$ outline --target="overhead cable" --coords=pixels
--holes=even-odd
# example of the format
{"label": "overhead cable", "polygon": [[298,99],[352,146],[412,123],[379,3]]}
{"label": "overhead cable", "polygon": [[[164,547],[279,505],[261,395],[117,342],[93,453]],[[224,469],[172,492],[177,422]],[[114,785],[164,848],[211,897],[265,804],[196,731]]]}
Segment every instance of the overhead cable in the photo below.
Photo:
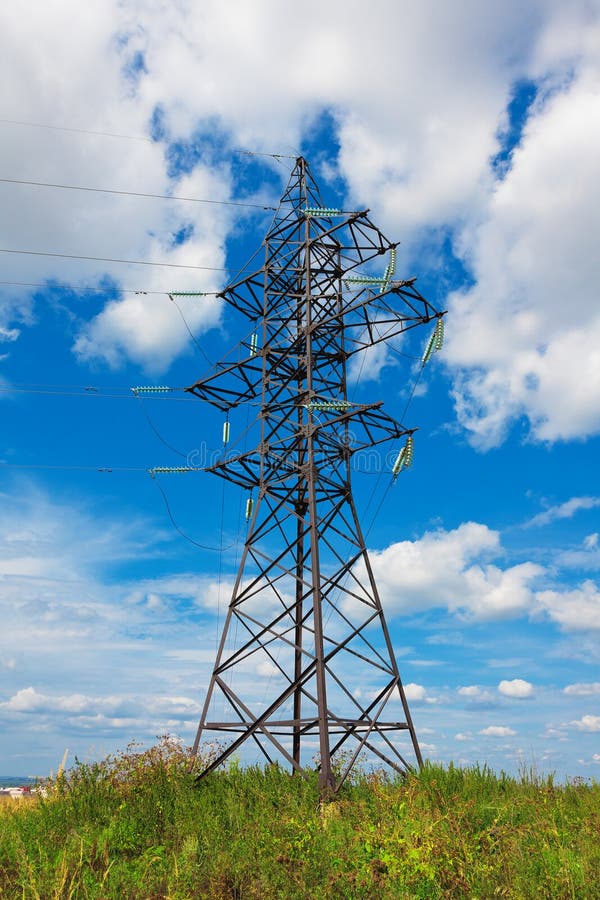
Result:
{"label": "overhead cable", "polygon": [[5,248],[0,248],[0,253],[6,253],[52,257],[71,259],[85,260],[138,265],[164,267],[212,271],[229,271],[229,269],[222,267],[197,266],[153,261],[148,261],[101,257],[82,255],[59,253],[55,252]]}
{"label": "overhead cable", "polygon": [[76,465],[68,465],[64,464],[58,465],[33,463],[31,464],[25,464],[0,461],[0,468],[30,469],[57,470],[67,470],[86,471],[102,473],[125,472],[139,472],[148,473],[148,469],[144,467],[110,466],[103,467]]}
{"label": "overhead cable", "polygon": [[[105,293],[113,290],[119,293],[129,293],[139,295],[152,295],[169,296],[168,292],[164,291],[133,289],[122,288],[118,286],[114,285],[103,287],[98,287],[82,286],[58,282],[56,286],[61,289],[74,291],[80,293],[86,292]],[[51,282],[36,282],[6,281],[0,280],[0,285],[33,287],[46,288],[55,287]],[[209,292],[193,292],[193,296],[216,296],[221,292],[215,291]]]}
{"label": "overhead cable", "polygon": [[276,211],[276,207],[248,202],[207,199],[143,192],[138,192],[123,190],[98,188],[94,187],[69,185],[58,183],[49,183],[37,181],[0,178],[0,182],[12,184],[42,187],[117,195],[147,198],[222,205],[260,209],[266,211]]}
{"label": "overhead cable", "polygon": [[[107,137],[130,140],[134,140],[152,144],[159,143],[152,138],[140,135],[131,135],[119,133],[53,125],[52,124],[0,118],[0,124],[42,128],[52,130]],[[270,157],[276,159],[294,159],[301,154],[291,155],[253,151],[241,148],[234,148],[231,152],[244,155]]]}
{"label": "overhead cable", "polygon": [[117,133],[91,130],[40,123],[6,119],[1,118],[0,124],[4,124],[39,128],[84,134],[109,137],[122,139],[142,141],[149,143],[156,143],[151,138],[147,137],[121,134]]}

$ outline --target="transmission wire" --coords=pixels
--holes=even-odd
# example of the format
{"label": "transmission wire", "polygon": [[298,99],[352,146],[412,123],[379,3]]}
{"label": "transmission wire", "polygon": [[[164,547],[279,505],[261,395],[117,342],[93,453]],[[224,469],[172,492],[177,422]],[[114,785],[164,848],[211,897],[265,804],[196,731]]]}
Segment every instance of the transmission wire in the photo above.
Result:
{"label": "transmission wire", "polygon": [[196,347],[200,353],[207,362],[209,366],[213,367],[213,364],[196,337],[190,328],[188,323],[180,307],[171,294],[168,294],[169,298],[176,308],[184,324],[187,331]]}
{"label": "transmission wire", "polygon": [[[130,401],[135,399],[133,395],[117,394],[105,394],[93,389],[93,391],[85,389],[79,392],[74,391],[49,390],[41,388],[30,388],[14,387],[9,385],[0,387],[0,393],[10,393],[55,396],[95,397],[97,398],[126,400]],[[152,395],[145,398],[148,400],[155,400],[175,402],[190,402],[189,398],[185,397],[158,396]],[[182,390],[178,388],[174,390]]]}
{"label": "transmission wire", "polygon": [[[82,286],[60,282],[55,285],[48,282],[36,282],[8,281],[0,280],[0,285],[13,286],[19,286],[49,288],[57,287],[66,290],[70,290],[81,293],[85,292],[106,293],[113,290],[119,293],[129,293],[137,295],[168,295],[167,291],[132,289],[123,288],[119,286],[93,287],[87,286]],[[221,292],[217,291],[212,291],[208,292],[202,292],[202,296],[216,296]]]}
{"label": "transmission wire", "polygon": [[[365,532],[365,541],[373,527],[376,519],[383,506],[389,492],[394,483],[394,477],[392,476],[375,511],[368,527]],[[425,367],[425,363],[422,362],[410,393],[407,400],[400,419],[401,426],[411,403]],[[385,470],[382,468],[369,499],[364,515],[366,516],[374,496],[378,488],[380,480]]]}
{"label": "transmission wire", "polygon": [[181,451],[169,443],[162,435],[156,426],[148,412],[145,406],[143,398],[138,394],[136,392],[135,396],[139,400],[142,411],[146,419],[152,430],[159,440],[170,450],[177,455],[183,458],[187,461],[189,455]]}
{"label": "transmission wire", "polygon": [[1,118],[0,124],[5,124],[32,127],[36,127],[45,129],[85,134],[131,140],[144,141],[152,144],[157,143],[150,138],[99,131],[59,126],[42,123],[13,120]]}
{"label": "transmission wire", "polygon": [[0,467],[5,468],[46,470],[86,471],[108,474],[115,472],[149,472],[146,467],[109,466],[103,467],[78,465],[58,464],[47,464],[35,463],[29,464],[0,461]]}
{"label": "transmission wire", "polygon": [[46,251],[37,251],[21,249],[0,248],[0,253],[36,256],[42,256],[59,258],[106,262],[162,267],[179,268],[209,271],[230,271],[224,267],[214,267],[177,264],[165,262],[135,260],[115,258],[108,258],[93,256],[70,254]]}
{"label": "transmission wire", "polygon": [[156,484],[161,494],[170,520],[173,527],[183,538],[193,545],[201,549],[213,552],[222,552],[223,549],[229,549],[230,545],[224,548],[222,546],[218,547],[209,546],[199,542],[187,535],[180,527],[175,520],[166,494],[156,475],[151,473],[151,478]]}
{"label": "transmission wire", "polygon": [[138,192],[125,190],[109,189],[85,186],[77,186],[58,183],[48,183],[39,181],[4,178],[0,177],[0,183],[51,188],[115,195],[188,202],[203,203],[214,205],[224,205],[240,207],[260,209],[264,211],[275,211],[276,207],[241,201],[231,201],[168,195],[164,195],[148,192]]}

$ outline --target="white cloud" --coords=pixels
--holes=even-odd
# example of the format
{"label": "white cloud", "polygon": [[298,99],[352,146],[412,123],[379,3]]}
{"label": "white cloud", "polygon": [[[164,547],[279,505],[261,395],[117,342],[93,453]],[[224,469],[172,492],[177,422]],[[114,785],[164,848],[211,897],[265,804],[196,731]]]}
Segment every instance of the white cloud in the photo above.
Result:
{"label": "white cloud", "polygon": [[[549,524],[556,520],[570,518],[581,510],[593,509],[600,506],[600,497],[586,496],[581,497],[574,497],[563,503],[551,507],[538,514],[526,523],[526,527],[540,526]],[[596,546],[598,535],[590,535],[586,540],[586,549],[592,549]]]}
{"label": "white cloud", "polygon": [[482,689],[478,686],[473,685],[469,686],[464,686],[459,688],[458,691],[459,695],[471,698],[478,697],[482,695]]}
{"label": "white cloud", "polygon": [[489,726],[479,731],[479,734],[486,736],[505,737],[515,735],[517,732],[511,728],[506,726]]}
{"label": "white cloud", "polygon": [[11,342],[15,341],[19,337],[20,333],[19,329],[15,328],[9,329],[2,327],[0,327],[0,342]]}
{"label": "white cloud", "polygon": [[[153,112],[160,108],[166,137],[155,143],[2,125],[2,167],[11,177],[164,193],[169,192],[216,199],[229,197],[234,185],[219,146],[244,146],[295,153],[303,135],[310,135],[320,112],[331,111],[340,145],[339,160],[316,161],[345,176],[351,203],[371,205],[387,229],[413,249],[417,235],[480,215],[490,184],[488,161],[498,147],[498,133],[514,81],[530,73],[544,78],[573,59],[592,58],[594,30],[575,1],[566,14],[559,3],[533,0],[525,16],[518,4],[504,4],[491,11],[472,1],[457,10],[429,0],[417,6],[385,0],[367,8],[359,2],[309,0],[303,11],[314,27],[290,38],[291,3],[206,0],[201,6],[111,0],[83,7],[69,0],[24,15],[9,5],[2,10],[0,76],[16,88],[6,100],[4,117],[44,122],[53,109],[53,124],[146,137]],[[233,220],[226,208],[3,185],[11,212],[0,226],[12,246],[148,260],[158,258],[178,264],[221,266]],[[82,327],[75,349],[82,359],[100,358],[114,366],[127,357],[157,372],[186,347],[188,336],[165,299],[130,295],[109,304]],[[21,257],[6,257],[6,279],[37,281],[52,277],[92,286],[107,272],[124,286],[144,290],[192,289],[211,290],[220,285],[220,273],[166,270],[29,257],[26,280]],[[586,112],[584,76],[570,88],[569,108],[555,113],[562,126]],[[191,329],[203,331],[219,322],[217,306],[197,303],[190,310]],[[172,183],[166,146],[176,143],[194,170]],[[29,293],[15,289],[8,299],[14,312],[0,323],[4,329],[29,312]],[[584,158],[571,204],[586,213],[588,193]],[[174,247],[171,236],[190,224],[194,229],[188,242]],[[569,349],[552,344],[548,356]],[[372,60],[368,66],[355,64],[358,58]],[[579,153],[577,129],[572,144]]]}
{"label": "white cloud", "polygon": [[584,715],[581,719],[569,722],[569,724],[581,731],[590,732],[600,732],[600,716],[590,715]]}
{"label": "white cloud", "polygon": [[598,546],[599,539],[600,535],[596,532],[589,535],[585,538],[583,543],[586,550],[595,550]]}
{"label": "white cloud", "polygon": [[600,682],[595,682],[591,683],[576,683],[568,685],[563,689],[564,693],[571,696],[588,696],[598,694],[600,694]]}
{"label": "white cloud", "polygon": [[452,327],[449,331],[445,357],[454,374],[454,395],[459,422],[469,431],[473,444],[484,449],[501,443],[511,422],[524,414],[529,420],[532,437],[543,441],[565,440],[597,433],[600,428],[600,414],[597,399],[600,388],[600,357],[596,350],[600,336],[600,322],[595,293],[600,271],[594,240],[600,228],[600,183],[596,147],[600,140],[599,92],[600,70],[597,65],[600,30],[597,23],[590,23],[587,46],[581,46],[573,65],[574,74],[537,105],[526,125],[520,146],[514,152],[510,172],[490,193],[487,211],[479,224],[469,224],[463,233],[461,251],[477,280],[473,288],[455,293],[450,301]]}
{"label": "white cloud", "polygon": [[269,660],[263,660],[257,664],[255,671],[257,675],[268,678],[279,674],[279,669]]}
{"label": "white cloud", "polygon": [[173,719],[196,716],[200,713],[201,707],[197,700],[181,696],[136,697],[132,695],[110,696],[93,696],[77,693],[64,695],[50,694],[38,691],[31,686],[19,690],[6,701],[0,703],[0,709],[8,713],[35,713],[39,716],[48,716],[63,714],[71,716],[72,721],[80,720],[88,722],[99,716],[112,719],[127,717],[127,721],[133,723],[137,719],[150,716]]}
{"label": "white cloud", "polygon": [[533,685],[522,679],[516,678],[511,680],[501,680],[498,686],[498,691],[502,694],[509,697],[520,699],[530,697],[533,693]]}
{"label": "white cloud", "polygon": [[[69,0],[62,0],[51,8],[37,5],[35,14],[21,15],[7,7],[2,12],[0,76],[15,86],[3,109],[3,117],[143,137],[137,141],[2,124],[1,157],[3,174],[10,178],[216,199],[229,198],[230,178],[226,168],[201,161],[192,173],[174,182],[168,175],[163,144],[146,139],[152,107],[126,73],[140,47],[134,28],[125,39],[124,5],[111,1],[82,8]],[[231,222],[231,211],[224,207],[4,184],[0,226],[1,246],[82,255],[169,262],[178,265],[222,267],[224,259],[224,240]],[[82,358],[100,357],[115,366],[126,356],[157,372],[188,345],[189,337],[175,309],[166,296],[124,294],[125,299],[111,302],[82,331],[75,348]],[[123,287],[143,291],[184,289],[213,290],[221,284],[222,273],[28,256],[25,275],[23,256],[3,254],[3,279],[32,282],[54,279],[89,288],[108,276]],[[3,288],[6,309],[0,322],[5,334],[15,334],[8,321],[31,321],[31,302],[26,288]],[[218,323],[219,307],[209,299],[195,302],[189,311],[190,328],[200,332]],[[186,226],[191,232],[188,241],[176,247],[172,236]]]}
{"label": "white cloud", "polygon": [[595,630],[600,629],[600,592],[593,581],[589,580],[584,582],[578,589],[562,591],[550,590],[538,592],[536,599],[539,613],[543,613],[566,630],[579,631]]}
{"label": "white cloud", "polygon": [[406,697],[409,702],[421,701],[426,699],[426,690],[424,686],[414,683],[409,683],[404,685],[404,690]]}
{"label": "white cloud", "polygon": [[458,688],[457,692],[459,696],[465,698],[469,705],[486,706],[495,705],[496,699],[493,693],[477,685],[469,685]]}
{"label": "white cloud", "polygon": [[455,735],[455,740],[462,742],[469,741],[473,739],[472,733],[470,732],[460,733],[460,732],[456,734]]}
{"label": "white cloud", "polygon": [[453,530],[428,532],[420,540],[395,543],[380,551],[371,551],[371,562],[386,611],[393,613],[445,606],[451,611],[475,618],[486,619],[498,618],[526,613],[534,603],[531,584],[544,570],[534,563],[523,563],[504,569],[485,562],[486,557],[498,554],[500,547],[499,534],[482,524],[468,522]]}

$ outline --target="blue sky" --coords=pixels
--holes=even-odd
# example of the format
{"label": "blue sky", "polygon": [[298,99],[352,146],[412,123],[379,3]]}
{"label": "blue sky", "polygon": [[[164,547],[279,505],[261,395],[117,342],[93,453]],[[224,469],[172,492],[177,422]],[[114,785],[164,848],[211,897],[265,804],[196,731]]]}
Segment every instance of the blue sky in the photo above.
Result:
{"label": "blue sky", "polygon": [[[597,2],[508,4],[492,9],[481,3],[412,5],[389,0],[303,5],[310,27],[297,29],[288,0],[191,4],[104,2],[81,6],[66,0],[59,7],[0,11],[3,83],[12,85],[0,108],[0,178],[273,206],[294,160],[246,155],[239,150],[307,156],[327,205],[371,209],[372,218],[398,247],[398,274],[417,277],[421,292],[447,313],[445,348],[426,367],[405,419],[417,431],[414,466],[398,479],[369,531],[368,542],[416,726],[426,757],[517,770],[523,766],[565,775],[597,776],[600,761],[599,578],[600,317],[598,311],[600,23]],[[218,291],[259,246],[271,218],[268,210],[2,183],[0,248],[168,263],[168,268],[0,252],[0,611],[0,772],[30,774],[56,768],[66,746],[83,760],[168,731],[192,741],[244,530],[239,491],[202,472],[160,479],[179,528],[201,545],[226,547],[222,554],[197,547],[175,532],[148,466],[179,465],[220,448],[222,417],[191,397],[136,401],[128,388],[141,384],[189,385],[245,336],[245,324],[210,296],[178,303],[196,344],[166,291]],[[351,393],[360,403],[382,399],[389,414],[401,416],[416,376],[415,363],[391,353],[369,359]],[[354,490],[367,527],[386,483],[357,472]],[[244,428],[244,413],[231,417],[234,436]],[[265,673],[255,672],[256,692],[264,691]]]}

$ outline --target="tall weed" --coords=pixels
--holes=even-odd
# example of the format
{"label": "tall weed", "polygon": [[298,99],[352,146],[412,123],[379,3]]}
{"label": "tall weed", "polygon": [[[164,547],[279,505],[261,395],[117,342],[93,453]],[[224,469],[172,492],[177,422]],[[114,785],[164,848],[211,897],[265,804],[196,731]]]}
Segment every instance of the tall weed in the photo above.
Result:
{"label": "tall weed", "polygon": [[307,779],[290,775],[278,766],[242,767],[235,762],[195,784],[190,753],[166,737],[148,751],[134,747],[96,764],[79,763],[61,778],[46,785],[35,802],[0,806],[0,896],[9,900],[80,900],[231,898],[379,898],[578,898],[600,898],[600,784],[579,782],[562,786],[529,772],[516,779],[484,767],[428,766],[403,780],[381,772],[357,771],[331,803],[319,803],[317,773]]}

